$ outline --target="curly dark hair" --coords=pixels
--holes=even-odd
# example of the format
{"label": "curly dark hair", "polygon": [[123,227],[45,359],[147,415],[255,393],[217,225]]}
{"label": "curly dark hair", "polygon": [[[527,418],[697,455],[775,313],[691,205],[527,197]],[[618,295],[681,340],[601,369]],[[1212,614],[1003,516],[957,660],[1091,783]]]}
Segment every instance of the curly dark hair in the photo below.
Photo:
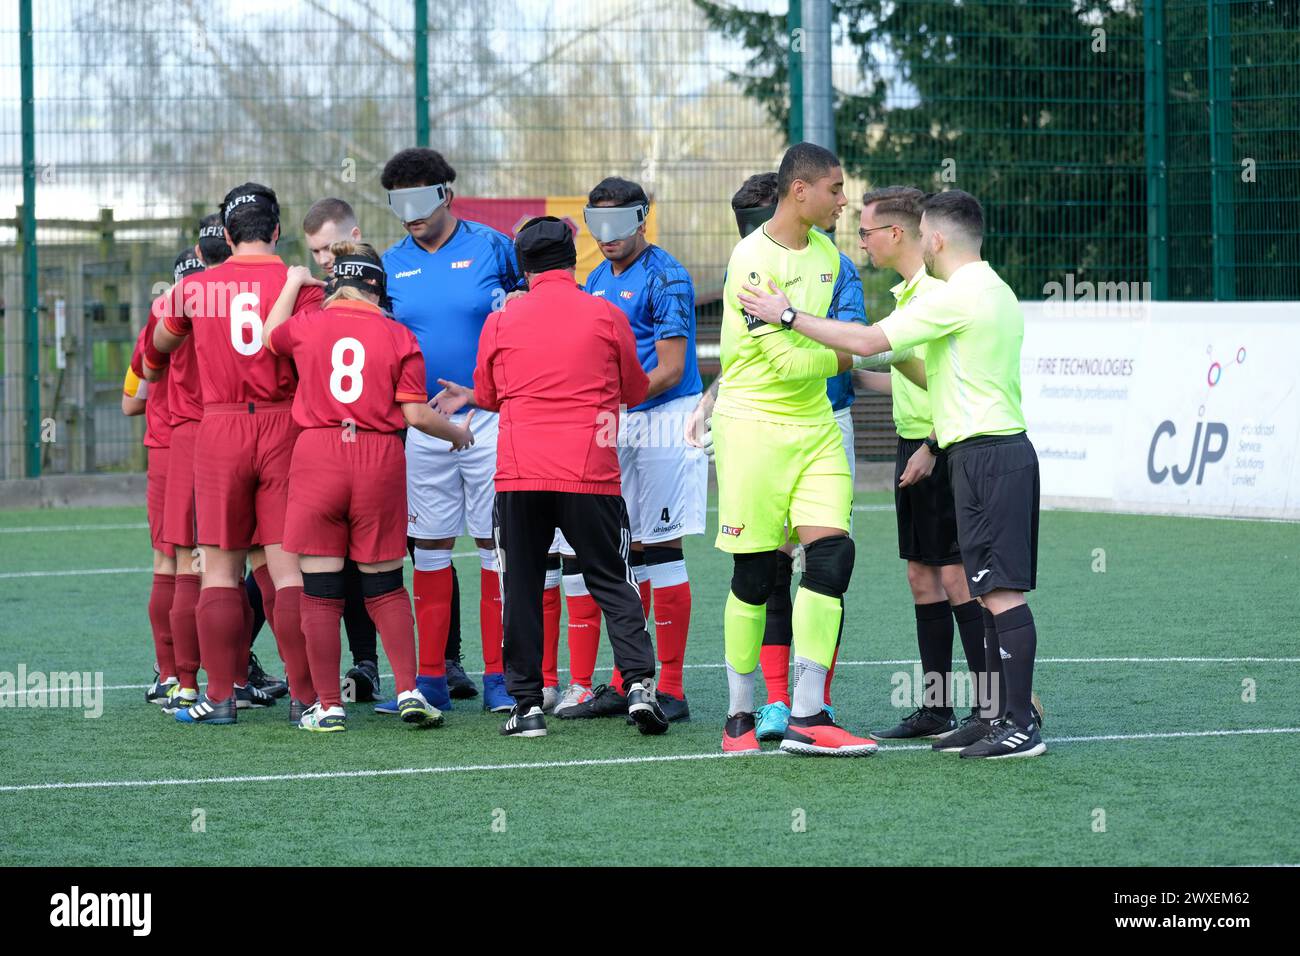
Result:
{"label": "curly dark hair", "polygon": [[750,176],[733,196],[731,202],[732,210],[751,209],[775,205],[778,197],[778,176],[776,172],[766,172]]}
{"label": "curly dark hair", "polygon": [[386,190],[390,190],[453,183],[456,177],[455,171],[439,152],[426,148],[408,148],[400,151],[387,161],[381,173],[381,185]]}

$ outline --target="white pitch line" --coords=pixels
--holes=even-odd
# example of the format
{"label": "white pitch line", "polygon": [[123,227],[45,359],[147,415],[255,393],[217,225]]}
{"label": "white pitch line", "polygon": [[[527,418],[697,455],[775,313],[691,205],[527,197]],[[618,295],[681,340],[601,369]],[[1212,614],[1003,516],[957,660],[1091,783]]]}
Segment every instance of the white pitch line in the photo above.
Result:
{"label": "white pitch line", "polygon": [[[1300,663],[1300,657],[1041,657],[1034,663],[1139,663]],[[909,661],[836,661],[836,667],[890,667],[920,663],[916,658]],[[153,684],[105,684],[100,691],[146,691]],[[721,670],[726,663],[685,663],[684,670]],[[0,691],[0,697],[13,697],[22,694],[60,693],[58,688],[41,691]],[[464,671],[470,678],[481,678],[483,671]],[[558,671],[568,675],[569,667],[559,667]],[[390,680],[394,677],[386,672],[380,677]],[[597,667],[597,672],[604,672],[603,667]]]}
{"label": "white pitch line", "polygon": [[64,532],[79,532],[105,530],[132,530],[147,529],[148,525],[145,521],[135,523],[95,524],[34,526],[8,527],[0,527],[0,534]]}
{"label": "white pitch line", "polygon": [[[57,790],[130,789],[211,784],[309,781],[497,771],[562,769],[580,767],[616,766],[735,758],[744,759],[740,756],[714,751],[705,753],[538,762],[526,762],[430,767],[230,776],[167,780],[131,780],[79,781],[10,785],[0,785],[0,792],[7,793]],[[1048,744],[1132,741],[1300,733],[1300,728],[1257,728],[1249,729],[1047,738]],[[881,750],[918,752],[931,750],[929,745],[882,746]],[[778,750],[762,751],[761,756],[775,756],[782,753]]]}
{"label": "white pitch line", "polygon": [[74,576],[87,576],[91,575],[153,573],[153,567],[144,568],[114,568],[46,571],[0,572],[0,579],[38,578],[47,577]]}

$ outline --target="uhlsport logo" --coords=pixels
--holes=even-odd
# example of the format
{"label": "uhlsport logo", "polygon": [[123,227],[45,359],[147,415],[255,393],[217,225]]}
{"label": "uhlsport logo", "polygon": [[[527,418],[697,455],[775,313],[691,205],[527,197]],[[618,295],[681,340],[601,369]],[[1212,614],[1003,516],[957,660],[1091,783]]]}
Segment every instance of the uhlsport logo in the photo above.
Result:
{"label": "uhlsport logo", "polygon": [[94,927],[130,927],[134,936],[140,937],[151,935],[151,894],[147,892],[117,893],[101,893],[83,892],[74,884],[68,893],[56,893],[51,898],[50,926],[65,928]]}

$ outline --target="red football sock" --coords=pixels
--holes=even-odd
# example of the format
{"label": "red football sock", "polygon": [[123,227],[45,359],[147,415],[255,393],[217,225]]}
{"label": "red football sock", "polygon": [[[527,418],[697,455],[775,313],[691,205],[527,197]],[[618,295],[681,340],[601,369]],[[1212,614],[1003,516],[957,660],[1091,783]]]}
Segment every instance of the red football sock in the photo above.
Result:
{"label": "red football sock", "polygon": [[276,630],[274,611],[275,613],[276,591],[268,568],[265,564],[253,571],[254,578],[260,592],[263,608],[263,614],[267,625],[271,628],[273,636]]}
{"label": "red football sock", "polygon": [[544,639],[542,672],[544,687],[558,687],[558,656],[559,630],[561,606],[559,585],[543,590],[543,635]]}
{"label": "red football sock", "polygon": [[610,682],[610,686],[614,688],[618,693],[622,694],[626,693],[624,689],[622,676],[620,670],[615,666],[612,671]]}
{"label": "red football sock", "polygon": [[175,575],[154,573],[148,609],[160,680],[177,675],[170,617],[170,611],[174,598],[176,582]]}
{"label": "red football sock", "polygon": [[313,687],[318,688],[322,707],[342,707],[339,673],[341,651],[340,626],[344,603],[342,598],[320,598],[303,593],[300,598],[299,614],[309,668]]}
{"label": "red football sock", "polygon": [[638,582],[638,586],[640,594],[643,611],[648,623],[651,621],[651,613],[653,588],[650,579]]}
{"label": "red football sock", "polygon": [[446,667],[445,663],[451,616],[452,570],[449,566],[435,571],[414,570],[413,576],[414,605],[419,637],[418,654],[418,674],[422,676],[445,677]]}
{"label": "red football sock", "polygon": [[243,629],[244,639],[236,648],[236,658],[233,678],[236,685],[242,686],[246,683],[249,670],[249,656],[251,652],[252,627],[254,619],[254,614],[246,588],[241,586],[240,590],[244,596],[243,605],[244,628]]}
{"label": "red football sock", "polygon": [[834,675],[836,662],[838,657],[839,646],[837,645],[833,654],[832,661],[827,674],[824,687],[824,703],[828,706],[832,705],[831,696],[831,683]]}
{"label": "red football sock", "polygon": [[666,693],[679,698],[684,697],[683,676],[684,653],[687,641],[691,612],[692,600],[689,582],[654,589],[655,627],[657,653],[660,664],[658,688]]}
{"label": "red football sock", "polygon": [[570,652],[571,682],[588,688],[592,687],[593,675],[600,634],[601,612],[593,597],[588,594],[566,596],[568,615],[567,629]]}
{"label": "red football sock", "polygon": [[[291,586],[279,590],[276,594],[275,606],[276,620],[275,636],[282,659],[285,665],[290,695],[301,703],[310,704],[317,699],[317,692],[313,684],[301,622],[301,599],[303,590],[301,586]],[[335,675],[331,683],[335,685],[339,684],[336,664]]]}
{"label": "red football sock", "polygon": [[200,652],[195,611],[200,591],[200,576],[193,574],[177,574],[175,581],[175,590],[169,616],[173,641],[174,658],[179,682],[182,687],[198,689],[197,675],[200,665]]}
{"label": "red football sock", "polygon": [[483,645],[483,657],[486,674],[503,674],[502,653],[502,604],[500,594],[500,580],[497,570],[481,569],[480,622]]}
{"label": "red football sock", "polygon": [[233,692],[233,669],[235,661],[235,643],[246,638],[246,633],[243,629],[242,591],[236,587],[209,587],[201,590],[195,613],[201,659],[208,678],[206,694],[210,702],[217,703],[225,701]]}
{"label": "red football sock", "polygon": [[398,694],[416,689],[416,656],[415,623],[411,608],[411,598],[404,587],[378,596],[365,598],[365,603],[367,610],[379,633],[385,653],[393,670],[395,687]]}
{"label": "red football sock", "polygon": [[764,644],[760,651],[760,665],[767,690],[767,703],[780,701],[789,706],[791,702],[789,690],[789,661],[791,649],[789,645],[772,645]]}

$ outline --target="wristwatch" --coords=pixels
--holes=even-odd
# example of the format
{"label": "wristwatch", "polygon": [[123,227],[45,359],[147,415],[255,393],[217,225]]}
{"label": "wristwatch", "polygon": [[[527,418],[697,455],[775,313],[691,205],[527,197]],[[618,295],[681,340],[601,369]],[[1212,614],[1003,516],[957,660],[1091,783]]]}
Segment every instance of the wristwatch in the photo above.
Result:
{"label": "wristwatch", "polygon": [[797,313],[793,308],[787,308],[781,313],[780,320],[780,324],[787,329],[792,329]]}
{"label": "wristwatch", "polygon": [[925,445],[933,455],[937,456],[940,449],[937,440],[932,436],[927,436],[924,440]]}

